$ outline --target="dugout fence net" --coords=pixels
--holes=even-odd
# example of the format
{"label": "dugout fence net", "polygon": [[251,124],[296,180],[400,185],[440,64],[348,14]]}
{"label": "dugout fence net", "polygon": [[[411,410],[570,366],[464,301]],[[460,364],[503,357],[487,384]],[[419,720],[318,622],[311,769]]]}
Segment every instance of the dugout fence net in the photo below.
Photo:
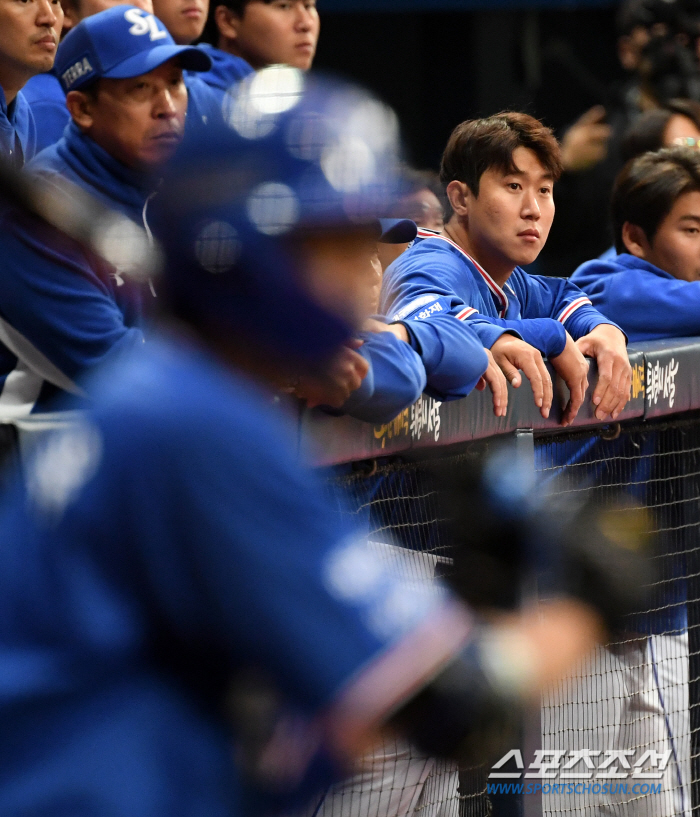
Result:
{"label": "dugout fence net", "polygon": [[[690,414],[663,422],[639,422],[610,429],[533,435],[532,460],[539,488],[558,492],[593,492],[601,502],[612,502],[621,489],[634,506],[645,509],[650,527],[658,533],[657,578],[651,590],[649,610],[629,621],[623,634],[543,696],[539,729],[522,744],[548,751],[538,757],[523,751],[524,766],[519,777],[506,788],[496,788],[483,767],[463,768],[420,756],[410,745],[390,742],[363,760],[354,776],[337,787],[315,809],[321,817],[508,817],[515,814],[582,817],[604,814],[628,817],[689,817],[700,814],[700,414]],[[450,573],[448,545],[441,530],[435,484],[487,455],[499,438],[466,444],[427,462],[391,458],[336,467],[328,480],[328,493],[339,514],[350,515],[365,530],[377,553],[385,554],[410,582],[433,581],[435,575]]]}

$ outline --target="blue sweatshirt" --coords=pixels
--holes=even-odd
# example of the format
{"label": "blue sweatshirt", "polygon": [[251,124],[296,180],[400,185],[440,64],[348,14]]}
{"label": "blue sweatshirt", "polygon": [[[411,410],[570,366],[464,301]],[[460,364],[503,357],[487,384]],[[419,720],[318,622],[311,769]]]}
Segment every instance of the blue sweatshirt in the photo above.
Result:
{"label": "blue sweatshirt", "polygon": [[358,336],[364,341],[358,352],[369,364],[369,370],[359,389],[352,393],[340,411],[361,420],[378,424],[389,422],[403,410],[417,401],[426,385],[426,373],[420,357],[409,345],[389,332],[363,332]]}
{"label": "blue sweatshirt", "polygon": [[381,309],[392,319],[404,322],[419,318],[436,322],[438,317],[454,316],[472,328],[485,348],[490,348],[503,333],[511,332],[539,350],[544,356],[555,357],[563,351],[566,340],[565,329],[576,340],[586,335],[599,324],[613,324],[592,306],[588,297],[576,286],[565,279],[529,275],[517,266],[502,289],[474,259],[447,237],[419,229],[418,238],[413,246],[398,258],[386,271],[383,279]]}
{"label": "blue sweatshirt", "polygon": [[[75,381],[81,374],[113,356],[142,343],[142,290],[119,276],[117,271],[44,225],[8,212],[0,222],[0,415],[21,416],[30,412],[46,410],[55,394],[61,390],[83,395]],[[117,162],[71,123],[63,140],[39,154],[28,169],[49,180],[57,175],[65,177],[103,202],[141,224],[149,191],[145,178]]]}
{"label": "blue sweatshirt", "polygon": [[[51,72],[34,76],[25,86],[23,92],[29,104],[36,124],[36,152],[41,151],[59,141],[64,134],[65,128],[72,120],[66,105],[66,95],[58,79]],[[193,72],[188,72],[185,80],[188,91],[188,117],[186,121],[186,131],[200,123],[219,113],[219,97]]]}
{"label": "blue sweatshirt", "polygon": [[18,92],[12,103],[8,107],[2,87],[0,87],[0,155],[16,167],[20,168],[34,157],[36,150],[36,131],[34,119],[28,103],[22,92]]}
{"label": "blue sweatshirt", "polygon": [[690,282],[678,279],[649,263],[626,253],[607,260],[595,259],[585,263],[578,268],[571,279],[587,293],[593,303],[601,312],[617,322],[632,342],[677,337],[700,335],[700,281]]}
{"label": "blue sweatshirt", "polygon": [[254,69],[243,59],[208,44],[199,44],[199,48],[205,51],[211,60],[212,66],[208,72],[203,72],[198,75],[204,83],[219,92],[224,93],[230,88],[252,73],[254,73]]}
{"label": "blue sweatshirt", "polygon": [[30,106],[35,120],[37,136],[37,153],[59,140],[71,118],[66,105],[66,96],[57,78],[51,72],[37,75],[30,79],[24,87],[22,92]]}

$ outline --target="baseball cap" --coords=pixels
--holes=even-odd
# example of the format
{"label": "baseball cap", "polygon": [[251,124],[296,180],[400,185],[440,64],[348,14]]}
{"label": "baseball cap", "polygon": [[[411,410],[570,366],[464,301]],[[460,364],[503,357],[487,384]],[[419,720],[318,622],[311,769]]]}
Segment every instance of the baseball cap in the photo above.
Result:
{"label": "baseball cap", "polygon": [[119,5],[86,18],[68,32],[58,48],[53,72],[58,78],[65,92],[78,89],[100,78],[124,79],[146,74],[174,57],[180,57],[183,69],[197,71],[208,71],[212,65],[210,59],[204,51],[192,46],[177,46],[161,21],[154,16],[134,6]]}
{"label": "baseball cap", "polygon": [[380,238],[378,239],[381,243],[394,244],[398,244],[409,243],[415,239],[417,235],[417,226],[412,220],[406,219],[389,219],[381,218],[379,221],[381,232]]}

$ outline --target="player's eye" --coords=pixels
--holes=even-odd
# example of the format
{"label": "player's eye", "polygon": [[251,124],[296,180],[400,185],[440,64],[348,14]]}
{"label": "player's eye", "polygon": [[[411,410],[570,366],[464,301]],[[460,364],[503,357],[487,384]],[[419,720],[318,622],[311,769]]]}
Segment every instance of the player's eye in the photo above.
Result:
{"label": "player's eye", "polygon": [[509,182],[508,185],[509,189],[513,190],[517,190],[521,189],[521,185],[517,182]]}
{"label": "player's eye", "polygon": [[543,187],[541,188],[540,189],[540,193],[547,195],[551,194],[551,188],[547,187]]}

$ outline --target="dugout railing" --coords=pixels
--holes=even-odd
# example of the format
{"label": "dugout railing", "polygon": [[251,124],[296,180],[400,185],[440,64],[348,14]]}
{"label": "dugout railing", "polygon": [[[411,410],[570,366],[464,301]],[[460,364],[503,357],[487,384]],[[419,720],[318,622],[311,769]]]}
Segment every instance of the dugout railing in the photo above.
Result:
{"label": "dugout railing", "polygon": [[[386,425],[374,426],[345,417],[331,417],[316,411],[301,414],[299,426],[299,455],[328,470],[328,490],[340,513],[353,514],[377,547],[386,549],[410,580],[426,580],[449,569],[447,550],[440,538],[434,484],[435,462],[449,474],[492,448],[494,442],[515,435],[521,455],[529,458],[543,491],[596,491],[603,501],[621,489],[647,513],[650,527],[658,533],[657,574],[649,610],[630,623],[628,631],[543,697],[541,715],[526,725],[520,747],[524,769],[516,756],[499,770],[512,776],[492,778],[493,770],[478,768],[456,770],[448,764],[433,763],[422,779],[419,755],[412,761],[394,747],[364,763],[362,772],[335,792],[319,810],[321,817],[434,817],[584,816],[604,814],[659,817],[700,815],[700,342],[692,338],[629,345],[633,375],[631,399],[616,423],[601,423],[594,418],[590,397],[596,381],[595,365],[591,366],[589,394],[573,426],[563,430],[559,423],[566,388],[555,379],[555,399],[550,419],[541,418],[526,380],[518,391],[510,388],[507,417],[494,418],[489,392],[475,392],[465,399],[442,404],[426,396]],[[573,761],[572,753],[600,749],[602,754],[576,765],[568,778],[557,768],[555,778],[529,776],[543,771],[530,765],[537,749],[552,750],[539,760],[559,760],[559,768]],[[628,770],[617,761],[601,769],[612,750],[631,751]],[[664,766],[662,751],[672,753]]]}

